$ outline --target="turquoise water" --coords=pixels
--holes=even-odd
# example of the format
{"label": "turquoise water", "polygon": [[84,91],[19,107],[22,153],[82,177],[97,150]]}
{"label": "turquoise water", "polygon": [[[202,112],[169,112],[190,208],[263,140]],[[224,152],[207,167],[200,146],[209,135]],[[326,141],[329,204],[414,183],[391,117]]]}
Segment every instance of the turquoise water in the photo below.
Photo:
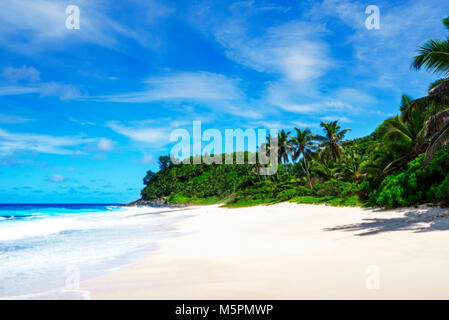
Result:
{"label": "turquoise water", "polygon": [[109,204],[88,205],[78,204],[46,204],[30,205],[17,204],[11,205],[0,203],[0,297],[6,298],[17,297],[33,298],[47,292],[60,292],[55,294],[59,297],[61,292],[71,292],[79,289],[78,283],[90,278],[102,275],[136,261],[142,251],[154,247],[157,240],[174,235],[168,227],[168,223],[178,218],[173,209],[157,208],[124,208]]}

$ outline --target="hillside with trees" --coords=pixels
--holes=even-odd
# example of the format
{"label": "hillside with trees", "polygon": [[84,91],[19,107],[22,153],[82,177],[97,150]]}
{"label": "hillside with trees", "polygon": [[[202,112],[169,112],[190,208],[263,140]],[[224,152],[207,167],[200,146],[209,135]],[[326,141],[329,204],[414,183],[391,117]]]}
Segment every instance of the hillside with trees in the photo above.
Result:
{"label": "hillside with trees", "polygon": [[[341,127],[338,121],[321,123],[322,135],[315,135],[308,129],[295,128],[291,131],[280,130],[277,137],[268,137],[267,147],[271,138],[278,139],[279,167],[277,173],[271,176],[258,175],[258,164],[207,164],[177,165],[171,163],[169,157],[159,157],[160,170],[156,173],[149,171],[144,179],[145,187],[141,192],[143,200],[165,199],[169,203],[196,203],[200,204],[226,202],[228,206],[240,206],[289,200],[304,203],[326,203],[336,205],[363,205],[389,207],[411,206],[425,203],[449,205],[449,127],[449,37],[444,40],[429,40],[422,45],[411,65],[418,70],[422,69],[441,74],[443,78],[429,85],[427,96],[415,99],[403,94],[397,115],[387,119],[369,136],[352,140],[343,140],[350,129]],[[449,31],[449,18],[445,18],[442,23]],[[245,152],[246,160],[256,155]]]}

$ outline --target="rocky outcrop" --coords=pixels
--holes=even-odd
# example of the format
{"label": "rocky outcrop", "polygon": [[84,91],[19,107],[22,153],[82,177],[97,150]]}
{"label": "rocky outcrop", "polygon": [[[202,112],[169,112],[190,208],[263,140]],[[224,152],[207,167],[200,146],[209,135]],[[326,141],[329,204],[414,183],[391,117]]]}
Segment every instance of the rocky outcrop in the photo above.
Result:
{"label": "rocky outcrop", "polygon": [[166,198],[158,198],[160,199],[146,200],[140,199],[129,203],[127,204],[122,204],[119,206],[128,207],[142,207],[146,206],[155,207],[183,207],[187,205],[178,205],[167,202]]}

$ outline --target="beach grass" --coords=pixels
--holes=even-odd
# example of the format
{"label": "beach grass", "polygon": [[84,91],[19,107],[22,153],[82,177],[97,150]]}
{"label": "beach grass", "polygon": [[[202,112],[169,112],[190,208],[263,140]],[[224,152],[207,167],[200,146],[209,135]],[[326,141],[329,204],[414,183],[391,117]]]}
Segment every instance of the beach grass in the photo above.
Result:
{"label": "beach grass", "polygon": [[281,202],[280,200],[276,199],[243,199],[235,202],[229,203],[224,204],[222,207],[233,208],[239,208],[256,206],[260,205],[275,204]]}
{"label": "beach grass", "polygon": [[167,199],[169,203],[174,204],[181,205],[179,204],[186,205],[209,205],[223,203],[225,200],[215,196],[202,198],[191,197],[187,197],[181,194],[176,194],[168,197]]}
{"label": "beach grass", "polygon": [[[365,207],[366,203],[361,200],[356,194],[355,195],[343,197],[339,196],[298,196],[293,198],[287,201],[301,204],[324,204],[339,207]],[[255,206],[259,205],[263,205],[276,204],[284,201],[275,198],[273,199],[242,199],[235,202],[229,203],[224,204],[223,207],[232,208],[238,208]]]}
{"label": "beach grass", "polygon": [[325,204],[335,206],[342,206],[361,207],[366,206],[365,202],[361,201],[357,195],[354,195],[345,197],[339,196],[324,196],[320,197],[316,196],[299,196],[292,199],[289,201],[301,204]]}

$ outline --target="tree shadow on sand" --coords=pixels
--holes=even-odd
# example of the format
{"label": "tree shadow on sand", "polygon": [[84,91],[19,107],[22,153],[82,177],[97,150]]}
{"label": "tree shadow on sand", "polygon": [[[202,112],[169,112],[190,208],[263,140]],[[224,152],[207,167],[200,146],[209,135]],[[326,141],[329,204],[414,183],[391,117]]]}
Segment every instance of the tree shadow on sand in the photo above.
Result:
{"label": "tree shadow on sand", "polygon": [[[359,223],[338,226],[330,228],[325,228],[324,231],[338,231],[359,232],[354,235],[363,236],[372,235],[385,232],[400,231],[427,232],[440,230],[449,230],[449,209],[445,208],[433,208],[428,207],[422,208],[401,210],[402,216],[398,217],[374,218],[368,218],[364,219]],[[380,209],[375,209],[374,212],[381,212],[386,210]]]}

